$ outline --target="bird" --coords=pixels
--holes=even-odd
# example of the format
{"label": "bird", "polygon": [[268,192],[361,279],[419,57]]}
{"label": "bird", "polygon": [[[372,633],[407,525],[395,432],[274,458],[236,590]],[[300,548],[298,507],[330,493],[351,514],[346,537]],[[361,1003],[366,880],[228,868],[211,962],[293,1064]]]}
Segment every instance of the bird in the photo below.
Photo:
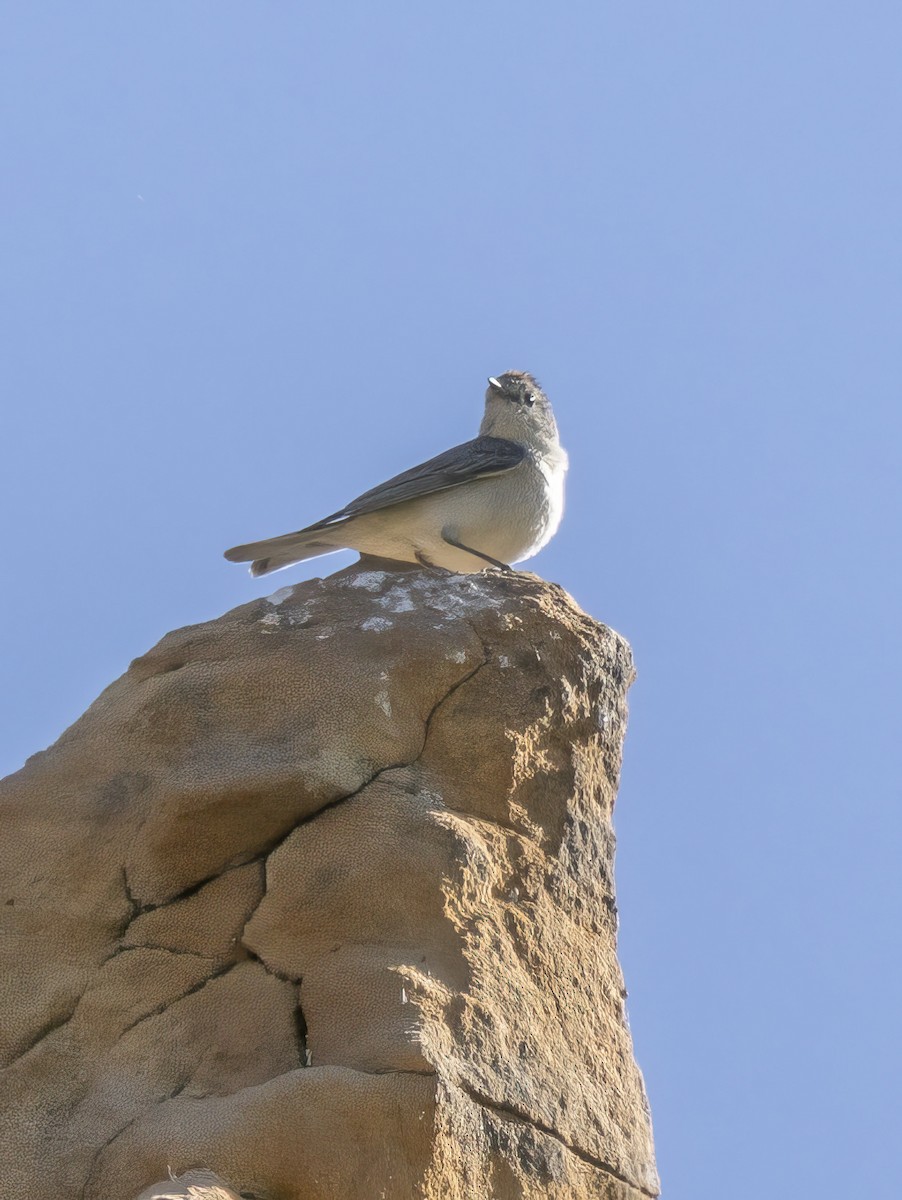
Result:
{"label": "bird", "polygon": [[295,532],[234,547],[224,552],[230,562],[251,562],[250,573],[254,578],[340,549],[353,549],[365,556],[446,572],[470,574],[493,568],[504,571],[536,554],[554,535],[562,519],[568,457],[560,442],[552,406],[536,379],[527,372],[513,370],[488,379],[484,414],[477,437],[452,448],[363,493],[337,512]]}

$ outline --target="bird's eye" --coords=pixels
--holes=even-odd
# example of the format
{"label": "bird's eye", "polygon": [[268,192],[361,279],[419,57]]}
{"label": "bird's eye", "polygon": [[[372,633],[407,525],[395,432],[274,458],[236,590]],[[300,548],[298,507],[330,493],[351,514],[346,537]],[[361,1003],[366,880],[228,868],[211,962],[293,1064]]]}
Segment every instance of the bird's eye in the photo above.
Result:
{"label": "bird's eye", "polygon": [[532,406],[535,401],[535,397],[532,393],[526,392],[523,397],[524,403],[528,406]]}

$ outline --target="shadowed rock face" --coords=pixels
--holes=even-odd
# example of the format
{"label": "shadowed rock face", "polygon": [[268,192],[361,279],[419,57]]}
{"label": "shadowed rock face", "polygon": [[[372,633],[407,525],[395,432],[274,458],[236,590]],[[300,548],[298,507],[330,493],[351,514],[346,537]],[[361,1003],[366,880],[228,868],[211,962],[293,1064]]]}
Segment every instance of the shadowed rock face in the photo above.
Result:
{"label": "shadowed rock face", "polygon": [[628,646],[618,635],[586,617],[561,590],[527,575],[444,576],[354,568],[243,606],[217,620],[171,633],[107,690],[58,742],[0,785],[0,1055],[0,1153],[8,1194],[36,1200],[125,1200],[175,1195],[293,1200],[590,1197],[631,1200],[657,1193],[648,1111],[625,1020],[623,983],[616,958],[611,822],[632,665]]}

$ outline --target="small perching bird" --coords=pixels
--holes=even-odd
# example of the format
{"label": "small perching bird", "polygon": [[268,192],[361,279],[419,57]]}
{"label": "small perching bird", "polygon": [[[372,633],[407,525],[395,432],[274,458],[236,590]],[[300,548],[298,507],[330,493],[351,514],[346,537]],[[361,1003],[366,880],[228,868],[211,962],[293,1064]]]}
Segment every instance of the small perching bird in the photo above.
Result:
{"label": "small perching bird", "polygon": [[502,570],[537,553],[555,533],[562,517],[567,454],[561,446],[551,404],[534,378],[525,372],[511,371],[488,381],[485,410],[478,436],[396,476],[359,496],[339,511],[297,532],[231,548],[224,556],[232,562],[251,561],[250,574],[260,576],[305,560],[348,548],[369,556],[462,573],[474,573],[491,566]]}

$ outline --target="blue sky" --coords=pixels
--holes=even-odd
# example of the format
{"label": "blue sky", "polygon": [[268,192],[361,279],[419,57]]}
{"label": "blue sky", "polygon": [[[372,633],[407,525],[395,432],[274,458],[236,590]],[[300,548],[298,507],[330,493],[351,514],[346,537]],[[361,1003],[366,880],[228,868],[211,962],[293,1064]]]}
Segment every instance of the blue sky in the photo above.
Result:
{"label": "blue sky", "polygon": [[116,675],[167,631],[352,560],[338,555],[256,583],[220,557],[224,547],[312,522],[386,476],[476,433],[486,376],[514,367],[536,372],[552,398],[571,459],[567,513],[557,538],[532,565],[632,641],[638,666],[617,822],[621,942],[636,1049],[648,1083],[666,1200],[757,1200],[764,1177],[769,1197],[883,1195],[899,1173],[900,853],[900,519],[902,214],[902,9],[891,3],[462,4],[108,3],[30,3],[6,11],[1,55],[3,379],[2,495],[8,570],[0,604],[0,771],[53,740]]}

